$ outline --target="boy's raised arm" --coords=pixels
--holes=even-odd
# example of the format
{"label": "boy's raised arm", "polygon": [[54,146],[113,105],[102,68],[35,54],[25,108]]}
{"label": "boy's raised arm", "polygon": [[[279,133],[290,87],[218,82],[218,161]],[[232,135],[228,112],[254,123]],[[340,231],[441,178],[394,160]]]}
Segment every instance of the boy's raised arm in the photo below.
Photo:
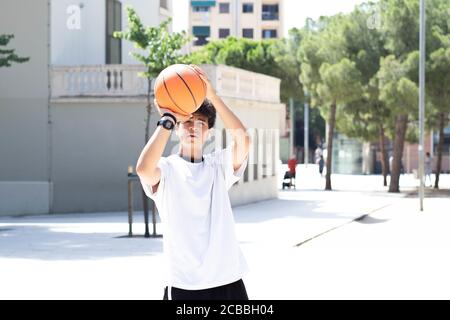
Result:
{"label": "boy's raised arm", "polygon": [[[161,169],[157,166],[158,162],[162,156],[167,143],[171,135],[171,130],[166,129],[159,125],[143,149],[138,159],[136,166],[136,172],[141,180],[146,184],[152,186],[152,187],[157,186],[161,178]],[[178,121],[182,121],[186,119],[186,116],[179,115],[167,109],[160,109],[155,101],[156,107],[160,114],[169,113],[173,115]]]}
{"label": "boy's raised arm", "polygon": [[202,69],[195,65],[190,65],[195,68],[207,85],[207,93],[206,97],[211,101],[222,119],[226,128],[230,129],[233,139],[233,167],[236,171],[242,164],[248,156],[251,140],[247,132],[245,127],[237,116],[233,113],[231,109],[227,107],[220,97],[218,97],[207,76]]}

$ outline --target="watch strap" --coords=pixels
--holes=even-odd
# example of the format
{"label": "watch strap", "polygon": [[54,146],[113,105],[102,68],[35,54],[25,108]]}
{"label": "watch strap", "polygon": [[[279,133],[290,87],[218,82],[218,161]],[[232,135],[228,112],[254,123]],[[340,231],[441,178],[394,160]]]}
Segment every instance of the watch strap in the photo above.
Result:
{"label": "watch strap", "polygon": [[[171,120],[173,119],[166,118],[165,117],[161,118],[157,123],[157,126],[161,126],[160,125],[166,129],[172,130],[175,126],[175,123]],[[168,128],[164,125],[166,122],[170,122],[172,127],[170,129]]]}
{"label": "watch strap", "polygon": [[169,113],[165,113],[161,116],[165,117],[166,116],[172,118],[175,123],[177,123],[177,119],[176,118],[173,114]]}

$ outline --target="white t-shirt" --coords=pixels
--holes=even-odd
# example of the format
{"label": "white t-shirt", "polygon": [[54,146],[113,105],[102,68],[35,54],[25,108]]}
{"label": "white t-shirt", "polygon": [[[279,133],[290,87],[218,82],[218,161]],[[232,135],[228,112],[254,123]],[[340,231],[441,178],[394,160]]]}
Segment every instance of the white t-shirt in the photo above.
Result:
{"label": "white t-shirt", "polygon": [[242,278],[248,269],[247,264],[239,247],[236,236],[233,216],[228,191],[243,175],[247,161],[245,161],[235,173],[232,162],[232,148],[230,147],[205,155],[203,161],[199,163],[192,163],[185,160],[176,154],[160,159],[158,166],[161,170],[161,178],[157,191],[153,193],[152,186],[142,184],[146,194],[155,201],[163,223],[163,237],[164,249],[168,270],[167,281],[169,286],[190,290],[200,290],[220,286],[234,282]]}

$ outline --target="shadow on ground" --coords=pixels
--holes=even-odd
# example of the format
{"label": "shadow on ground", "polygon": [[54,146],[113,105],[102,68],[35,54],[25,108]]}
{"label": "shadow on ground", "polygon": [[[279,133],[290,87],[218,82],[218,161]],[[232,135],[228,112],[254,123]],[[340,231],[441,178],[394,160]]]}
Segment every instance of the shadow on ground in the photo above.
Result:
{"label": "shadow on ground", "polygon": [[[432,198],[450,198],[450,189],[439,189],[429,188],[425,188],[425,197]],[[413,191],[408,193],[407,196],[409,198],[416,198],[419,196],[419,192],[418,187],[417,189]]]}
{"label": "shadow on ground", "polygon": [[373,224],[384,223],[389,221],[389,219],[382,219],[374,218],[368,215],[364,215],[366,216],[363,216],[354,220],[356,222],[363,224]]}
{"label": "shadow on ground", "polygon": [[390,197],[378,197],[366,194],[345,192],[330,192],[324,198],[324,191],[308,190],[295,191],[288,191],[280,192],[280,197],[276,199],[262,201],[233,208],[236,217],[236,221],[240,223],[256,223],[289,217],[301,219],[324,219],[351,220],[371,212],[394,202],[399,198],[403,198],[406,194],[395,194]]}
{"label": "shadow on ground", "polygon": [[[75,232],[76,228],[68,226],[30,225],[25,224],[12,224],[0,228],[0,257],[5,258],[16,258],[46,260],[93,260],[122,257],[147,256],[158,254],[162,252],[162,238],[125,237],[117,238],[123,234],[103,232],[102,233],[90,232]],[[69,233],[66,228],[71,228]]]}

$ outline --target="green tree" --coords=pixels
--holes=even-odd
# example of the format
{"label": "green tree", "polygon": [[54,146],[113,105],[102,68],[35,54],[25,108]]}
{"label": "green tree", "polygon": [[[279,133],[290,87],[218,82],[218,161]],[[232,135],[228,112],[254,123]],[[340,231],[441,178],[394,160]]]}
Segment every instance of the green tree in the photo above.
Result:
{"label": "green tree", "polygon": [[[273,48],[272,52],[280,74],[276,76],[282,79],[281,85],[282,87],[281,92],[282,100],[287,104],[289,99],[294,99],[294,105],[294,144],[303,146],[304,142],[304,114],[305,102],[309,103],[308,98],[305,94],[304,88],[300,80],[301,68],[301,61],[300,46],[304,38],[306,33],[305,29],[300,29],[294,28],[289,31],[289,37],[276,42]],[[309,113],[309,136],[308,138],[310,146],[314,146],[318,141],[322,141],[325,133],[325,122],[317,108],[310,108]]]}
{"label": "green tree", "polygon": [[170,33],[168,27],[171,21],[170,19],[166,20],[156,27],[144,26],[140,18],[136,12],[131,6],[127,6],[128,30],[121,32],[114,32],[114,37],[127,40],[133,42],[136,49],[141,49],[141,51],[130,53],[136,60],[140,62],[146,67],[146,71],[140,74],[140,76],[147,78],[148,84],[147,103],[146,108],[147,112],[145,134],[145,144],[149,139],[150,134],[149,121],[154,99],[154,89],[152,85],[152,78],[154,80],[161,71],[172,64],[188,62],[188,58],[180,53],[182,46],[188,42],[189,38],[184,31],[180,33]]}
{"label": "green tree", "polygon": [[439,179],[442,163],[442,159],[444,140],[444,129],[449,122],[450,106],[450,48],[441,48],[431,53],[427,73],[427,88],[428,96],[431,101],[431,120],[430,118],[431,127],[437,128],[439,133],[439,141],[437,151],[436,176],[434,188],[439,189]]}
{"label": "green tree", "polygon": [[318,94],[325,103],[322,108],[328,116],[327,158],[326,163],[327,172],[326,173],[326,183],[325,190],[332,190],[331,183],[331,172],[333,145],[333,141],[336,119],[336,115],[338,106],[342,106],[360,98],[362,94],[361,79],[362,75],[356,67],[355,63],[345,58],[334,64],[323,63],[319,71],[321,77],[321,81],[318,85],[317,90]]}
{"label": "green tree", "polygon": [[411,66],[409,66],[411,60],[415,60],[417,65],[418,56],[417,52],[413,52],[406,61],[402,63],[392,55],[382,58],[380,70],[377,75],[379,82],[380,96],[380,100],[384,102],[391,112],[392,116],[395,120],[393,160],[393,165],[391,169],[391,178],[389,188],[389,192],[399,192],[399,182],[404,145],[408,127],[408,121],[412,116],[416,116],[418,112],[418,89],[417,84],[410,79]]}
{"label": "green tree", "polygon": [[307,26],[308,33],[302,42],[300,50],[301,68],[300,80],[307,89],[310,94],[311,100],[311,104],[320,108],[322,116],[327,119],[328,131],[327,141],[326,178],[325,190],[331,190],[332,157],[333,149],[333,139],[338,109],[351,102],[360,98],[362,94],[362,89],[361,82],[362,74],[357,68],[355,63],[349,59],[350,55],[346,43],[344,34],[346,17],[343,15],[338,15],[331,17],[323,17],[316,22],[309,20]]}
{"label": "green tree", "polygon": [[380,3],[382,7],[382,30],[384,34],[386,43],[386,48],[391,55],[383,59],[378,77],[380,86],[380,99],[385,102],[392,112],[392,116],[395,120],[393,163],[389,188],[389,192],[399,192],[399,183],[404,143],[407,135],[408,121],[413,120],[417,118],[418,108],[418,102],[411,99],[418,97],[418,56],[419,32],[419,1],[413,0],[381,0]]}
{"label": "green tree", "polygon": [[[340,113],[337,117],[337,127],[339,131],[350,137],[357,138],[363,141],[371,142],[378,140],[381,152],[381,162],[383,181],[383,185],[387,186],[388,163],[386,145],[386,125],[390,116],[390,111],[386,106],[379,98],[379,90],[376,75],[380,66],[380,57],[386,55],[386,51],[383,36],[379,29],[376,21],[379,17],[379,8],[378,4],[372,3],[365,3],[358,6],[346,17],[343,28],[343,33],[346,49],[351,60],[354,61],[357,68],[361,74],[361,84],[363,89],[363,93],[358,99],[343,106]],[[371,25],[372,19],[376,20]]]}
{"label": "green tree", "polygon": [[450,6],[450,2],[443,0],[432,0],[428,5],[427,9],[428,19],[432,24],[429,28],[428,35],[429,39],[428,52],[431,52],[427,61],[426,86],[427,112],[427,124],[430,129],[436,129],[439,133],[439,141],[437,149],[436,177],[434,188],[439,189],[439,181],[442,164],[442,160],[444,140],[444,128],[449,124],[450,104]]}
{"label": "green tree", "polygon": [[383,186],[387,186],[388,164],[388,157],[386,145],[387,139],[387,132],[390,128],[389,127],[390,110],[383,101],[379,99],[378,80],[374,76],[369,83],[363,87],[363,93],[360,99],[356,100],[345,105],[337,117],[337,129],[349,137],[358,139],[365,142],[369,142],[378,141],[381,154],[381,162],[383,181]]}
{"label": "green tree", "polygon": [[17,63],[23,63],[29,61],[30,58],[20,57],[16,54],[14,49],[4,49],[1,47],[5,47],[9,44],[10,40],[14,38],[14,35],[10,34],[8,35],[0,35],[0,68],[3,67],[10,67],[14,62]]}

